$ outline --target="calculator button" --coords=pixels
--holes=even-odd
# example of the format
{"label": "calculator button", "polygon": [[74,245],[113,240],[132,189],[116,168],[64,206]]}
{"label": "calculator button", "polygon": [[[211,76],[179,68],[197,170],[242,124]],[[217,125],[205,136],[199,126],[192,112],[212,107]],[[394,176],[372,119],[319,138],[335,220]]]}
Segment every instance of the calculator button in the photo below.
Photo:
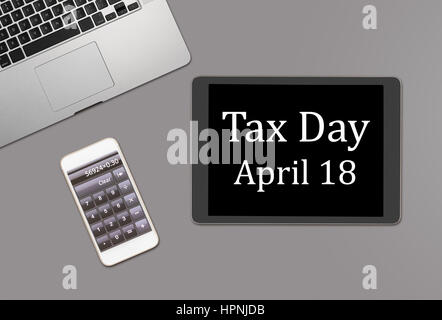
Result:
{"label": "calculator button", "polygon": [[91,209],[94,207],[94,204],[91,197],[88,197],[81,200],[80,199],[80,203],[84,211]]}
{"label": "calculator button", "polygon": [[98,208],[98,211],[101,217],[102,218],[104,219],[109,217],[113,215],[113,212],[109,203]]}
{"label": "calculator button", "polygon": [[93,194],[105,188],[110,187],[113,183],[114,185],[114,179],[111,173],[108,173],[101,176],[81,184],[76,186],[75,190],[79,198],[80,197],[81,198],[91,194]]}
{"label": "calculator button", "polygon": [[102,222],[100,222],[91,226],[92,231],[95,237],[98,237],[102,235],[106,232],[104,226]]}
{"label": "calculator button", "polygon": [[135,221],[143,217],[144,217],[143,211],[140,205],[136,207],[129,210],[129,211],[133,221]]}
{"label": "calculator button", "polygon": [[111,203],[113,209],[115,213],[119,212],[125,209],[126,209],[126,207],[123,201],[123,199],[119,199],[114,201]]}
{"label": "calculator button", "polygon": [[105,235],[97,239],[97,244],[101,251],[105,250],[111,247],[112,246],[109,238],[108,235]]}
{"label": "calculator button", "polygon": [[124,238],[122,232],[119,230],[117,230],[109,234],[111,241],[113,245],[116,245],[124,241]]}
{"label": "calculator button", "polygon": [[121,194],[123,195],[128,194],[134,191],[131,184],[129,180],[126,180],[118,185],[119,189],[121,190]]}
{"label": "calculator button", "polygon": [[130,225],[125,227],[123,227],[123,231],[124,235],[127,240],[131,239],[137,236],[137,233],[135,228],[133,224]]}
{"label": "calculator button", "polygon": [[95,202],[96,206],[98,206],[102,204],[107,202],[107,198],[104,192],[104,190],[93,195],[93,198]]}
{"label": "calculator button", "polygon": [[136,228],[138,235],[140,235],[148,232],[152,230],[151,229],[147,221],[147,219],[144,219],[137,222],[136,223]]}
{"label": "calculator button", "polygon": [[126,171],[124,167],[120,167],[120,168],[113,171],[113,173],[116,179],[120,182],[125,180],[129,178],[128,177]]}
{"label": "calculator button", "polygon": [[86,216],[89,223],[91,224],[96,222],[100,220],[100,218],[96,209],[94,209],[85,213]]}
{"label": "calculator button", "polygon": [[133,207],[138,205],[139,203],[137,198],[134,192],[131,194],[124,197],[124,200],[128,208],[129,207]]}
{"label": "calculator button", "polygon": [[107,231],[109,232],[118,228],[118,224],[115,218],[116,217],[111,217],[105,220],[104,221],[105,226]]}
{"label": "calculator button", "polygon": [[132,222],[130,215],[128,211],[125,211],[117,215],[117,219],[120,225],[122,226],[127,224],[131,222]]}
{"label": "calculator button", "polygon": [[107,198],[108,196],[109,200],[112,200],[120,196],[120,193],[117,187],[118,186],[113,186],[107,189],[106,190]]}

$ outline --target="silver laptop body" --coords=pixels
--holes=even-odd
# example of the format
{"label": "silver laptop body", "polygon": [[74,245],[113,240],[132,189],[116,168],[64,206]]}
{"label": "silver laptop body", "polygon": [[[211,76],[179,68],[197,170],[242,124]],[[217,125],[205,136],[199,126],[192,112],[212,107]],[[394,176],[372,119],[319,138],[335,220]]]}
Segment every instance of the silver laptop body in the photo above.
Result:
{"label": "silver laptop body", "polygon": [[0,0],[0,147],[73,115],[83,109],[107,100],[171,71],[187,64],[190,60],[190,55],[168,6],[166,0]]}

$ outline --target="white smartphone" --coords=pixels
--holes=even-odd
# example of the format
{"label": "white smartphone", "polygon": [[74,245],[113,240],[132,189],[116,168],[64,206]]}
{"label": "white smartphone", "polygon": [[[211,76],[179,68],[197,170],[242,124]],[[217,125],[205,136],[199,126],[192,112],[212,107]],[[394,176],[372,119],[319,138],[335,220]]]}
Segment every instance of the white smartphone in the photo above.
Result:
{"label": "white smartphone", "polygon": [[117,141],[112,138],[107,138],[64,157],[61,161],[62,170],[101,262],[106,266],[112,266],[123,261],[156,247],[159,242],[159,238],[124,157]]}

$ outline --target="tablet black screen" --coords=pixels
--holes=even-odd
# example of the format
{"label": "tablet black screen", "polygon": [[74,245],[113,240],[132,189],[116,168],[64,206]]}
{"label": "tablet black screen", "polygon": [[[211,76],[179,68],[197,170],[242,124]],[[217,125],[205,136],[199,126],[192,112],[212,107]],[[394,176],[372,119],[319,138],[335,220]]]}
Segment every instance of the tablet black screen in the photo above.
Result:
{"label": "tablet black screen", "polygon": [[[269,129],[267,120],[283,120],[287,121],[280,130],[287,142],[275,142],[275,163],[274,182],[264,186],[263,192],[258,192],[256,168],[262,164],[253,163],[249,166],[256,185],[247,184],[251,181],[243,176],[240,186],[235,184],[243,164],[210,164],[208,171],[208,216],[311,216],[346,217],[383,217],[383,160],[384,154],[383,129],[384,89],[382,85],[311,85],[289,84],[209,84],[208,93],[208,126],[218,131],[232,128],[232,117],[228,116],[223,121],[223,112],[247,112],[247,120],[238,117],[237,125],[239,130],[247,129],[246,122],[253,120],[260,120],[265,130]],[[321,116],[324,126],[323,136],[319,139],[311,142],[301,142],[303,126],[301,112],[313,112]],[[320,131],[320,120],[313,115],[305,115],[306,138],[314,139]],[[277,184],[278,176],[277,167],[294,168],[294,161],[297,161],[298,184],[294,184],[293,171],[284,171],[283,184]],[[342,184],[339,179],[344,169],[355,173],[355,181],[350,184]],[[362,121],[369,121],[355,150],[348,150],[356,145],[358,132],[360,133],[364,125]],[[334,133],[333,138],[342,138],[337,142],[331,142],[328,138],[329,133],[338,128],[343,130]],[[351,172],[343,175],[343,181],[347,183],[353,180]],[[304,169],[307,173],[307,184],[302,184]],[[330,123],[337,120],[342,121],[343,126],[337,123]],[[346,163],[340,168],[343,161],[353,161]],[[307,160],[307,169],[302,160]]]}

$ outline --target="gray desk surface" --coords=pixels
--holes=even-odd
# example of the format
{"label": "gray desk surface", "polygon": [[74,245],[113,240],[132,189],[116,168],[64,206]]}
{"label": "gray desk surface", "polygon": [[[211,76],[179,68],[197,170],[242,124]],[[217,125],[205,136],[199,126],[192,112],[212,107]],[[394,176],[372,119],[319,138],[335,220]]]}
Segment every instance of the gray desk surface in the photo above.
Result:
{"label": "gray desk surface", "polygon": [[[442,199],[440,195],[442,172],[440,140],[442,136],[442,80],[441,1],[372,0],[378,9],[379,31],[365,31],[361,28],[362,8],[368,1],[328,0],[267,1],[261,0],[169,0],[171,7],[194,59],[189,66],[105,103],[0,150],[1,171],[0,298],[257,298],[442,298]],[[192,79],[199,75],[351,76],[398,76],[403,82],[403,222],[395,227],[317,226],[198,226],[191,222],[190,166],[169,166],[166,157],[168,131],[173,128],[188,128],[190,117]],[[59,168],[59,160],[63,155],[107,136],[113,136],[119,140],[160,235],[161,243],[155,250],[112,268],[105,268],[100,264]],[[379,290],[367,292],[361,288],[361,269],[368,263],[378,267]],[[62,288],[62,267],[69,263],[78,268],[78,291],[67,291]]]}

